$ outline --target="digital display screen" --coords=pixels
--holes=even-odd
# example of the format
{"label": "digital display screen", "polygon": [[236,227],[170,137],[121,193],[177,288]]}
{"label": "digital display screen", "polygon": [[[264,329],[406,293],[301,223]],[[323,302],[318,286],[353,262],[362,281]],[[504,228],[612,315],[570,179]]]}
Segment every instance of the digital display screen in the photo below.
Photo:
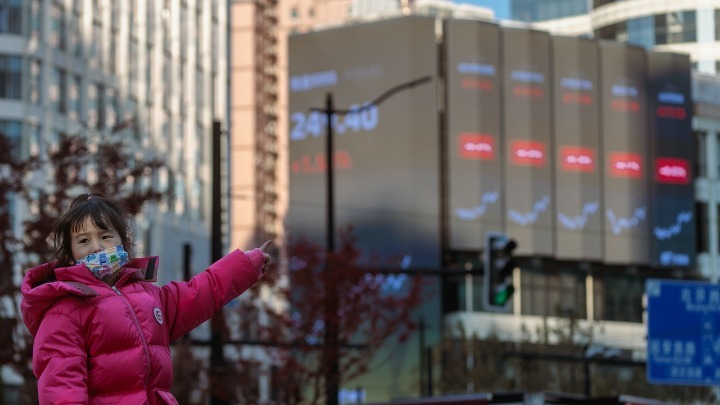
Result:
{"label": "digital display screen", "polygon": [[604,210],[604,253],[603,258],[606,263],[631,264],[647,264],[649,260],[649,177],[653,170],[649,161],[649,139],[647,107],[647,55],[643,49],[618,43],[600,42],[601,61],[602,102],[601,106],[603,158],[605,165],[603,172]]}
{"label": "digital display screen", "polygon": [[453,250],[477,250],[483,247],[483,237],[486,231],[503,231],[502,168],[500,53],[500,31],[497,25],[483,22],[458,20],[445,20],[446,53],[445,68],[447,80],[447,155],[449,248]]}
{"label": "digital display screen", "polygon": [[598,69],[599,51],[596,42],[586,39],[566,37],[554,37],[552,41],[553,57],[553,105],[555,153],[554,166],[555,181],[554,196],[556,203],[556,247],[555,254],[557,258],[575,260],[602,260],[603,218],[601,184],[601,164],[599,109],[600,98]]}
{"label": "digital display screen", "polygon": [[[323,112],[311,112],[312,108],[324,108],[327,93],[332,93],[335,109],[352,110],[349,114],[333,115],[335,224],[338,231],[351,226],[361,252],[379,263],[396,268],[440,268],[440,233],[439,128],[436,81],[438,60],[434,18],[412,16],[289,36],[289,158],[290,198],[286,224],[290,237],[303,236],[321,244],[325,244],[326,210],[326,173],[325,154],[327,118]],[[432,77],[429,82],[395,92],[377,104],[372,103],[380,96],[404,84],[424,77]]]}
{"label": "digital display screen", "polygon": [[651,199],[652,203],[651,234],[651,264],[658,266],[687,267],[695,266],[696,240],[695,194],[692,173],[696,158],[692,129],[691,66],[689,57],[685,55],[666,53],[649,53],[648,64],[651,136],[651,152],[652,164],[648,169],[651,173]]}
{"label": "digital display screen", "polygon": [[555,237],[554,232],[553,205],[554,197],[552,179],[551,101],[550,96],[550,37],[546,32],[509,28],[502,28],[503,115],[503,178],[505,210],[505,231],[519,243],[516,253],[525,255],[553,256]]}

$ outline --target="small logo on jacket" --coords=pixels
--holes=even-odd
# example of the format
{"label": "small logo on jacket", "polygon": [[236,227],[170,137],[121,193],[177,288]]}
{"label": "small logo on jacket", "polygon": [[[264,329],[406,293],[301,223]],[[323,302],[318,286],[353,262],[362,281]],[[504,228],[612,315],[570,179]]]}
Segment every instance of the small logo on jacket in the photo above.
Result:
{"label": "small logo on jacket", "polygon": [[163,316],[161,311],[160,308],[156,307],[154,307],[153,311],[155,319],[158,323],[158,324],[162,325],[163,323]]}

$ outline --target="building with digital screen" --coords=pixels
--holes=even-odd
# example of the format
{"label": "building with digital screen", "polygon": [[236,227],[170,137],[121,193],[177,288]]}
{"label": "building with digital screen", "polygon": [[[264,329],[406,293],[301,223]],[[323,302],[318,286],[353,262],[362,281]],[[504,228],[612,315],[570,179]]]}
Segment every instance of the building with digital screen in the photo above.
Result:
{"label": "building with digital screen", "polygon": [[[552,134],[564,143],[552,149],[541,149],[541,134],[517,135],[515,163],[507,165],[495,157],[504,152],[497,137],[505,123],[487,117],[498,117],[504,73],[498,70],[502,47],[495,39],[493,26],[449,24],[443,29],[444,37],[465,37],[476,54],[468,54],[468,48],[445,48],[446,56],[458,61],[455,69],[446,68],[445,78],[459,81],[461,87],[482,91],[452,94],[447,100],[446,126],[458,139],[449,137],[437,146],[442,150],[456,150],[460,158],[447,160],[447,174],[462,179],[442,185],[454,214],[446,218],[452,231],[435,238],[456,246],[455,260],[460,267],[477,265],[474,254],[484,232],[505,225],[504,195],[499,192],[503,172],[507,169],[525,175],[530,184],[542,184],[542,177],[552,176],[552,193],[543,193],[541,187],[526,191],[535,199],[526,207],[514,207],[513,222],[526,232],[529,243],[543,243],[541,222],[527,228],[517,225],[537,218],[547,223],[549,208],[555,210],[555,254],[561,261],[540,256],[528,261],[521,274],[522,286],[512,313],[534,322],[554,313],[559,301],[566,307],[583,308],[584,319],[612,324],[617,342],[636,341],[642,330],[643,266],[618,264],[599,268],[593,263],[604,260],[598,244],[608,240],[622,247],[626,222],[620,211],[649,219],[672,218],[674,222],[630,237],[628,247],[642,246],[648,260],[662,260],[679,263],[686,259],[662,248],[675,224],[687,224],[687,198],[679,198],[686,205],[662,204],[676,210],[671,215],[649,210],[642,198],[612,210],[618,235],[603,233],[601,190],[606,184],[632,191],[636,179],[637,153],[613,154],[617,169],[612,177],[599,170],[601,127],[592,124],[621,111],[590,111],[583,106],[600,101],[597,85],[601,72],[592,69],[595,42],[555,38],[559,52],[552,57],[574,62],[565,66],[554,61],[552,74],[535,68],[532,55],[517,68],[511,84],[529,101],[539,92],[565,95],[551,99],[553,122]],[[294,210],[287,194],[291,186],[290,132],[300,133],[297,120],[304,119],[306,134],[321,133],[316,120],[306,110],[301,118],[297,108],[289,109],[291,87],[287,55],[288,35],[391,17],[396,18],[410,7],[411,14],[452,16],[489,21],[487,10],[458,11],[441,1],[409,2],[354,1],[269,3],[233,2],[238,18],[233,19],[235,38],[233,74],[243,79],[235,81],[235,92],[251,87],[257,89],[258,96],[237,98],[234,105],[233,136],[239,141],[233,151],[257,177],[237,176],[233,188],[233,241],[246,244],[264,232],[285,236],[286,210]],[[693,104],[680,107],[696,113],[691,121],[698,157],[693,158],[695,193],[697,235],[687,240],[698,248],[696,274],[709,279],[718,257],[717,206],[707,188],[717,141],[715,78],[695,73],[692,77],[692,97],[677,98],[672,89],[662,100]],[[442,303],[448,324],[461,318],[480,329],[497,324],[517,332],[519,324],[504,316],[482,312],[481,279],[444,278],[444,295],[457,298]],[[567,13],[569,2],[556,1],[530,23],[510,24],[521,28],[531,26],[554,34],[594,37],[593,10],[585,14]],[[258,64],[255,48],[238,44],[264,44],[265,38],[246,43],[253,35],[276,35],[277,64],[273,66],[277,89],[275,100],[265,86],[270,67]],[[664,160],[665,183],[647,188],[649,198],[679,199],[672,190],[684,166],[681,160]],[[296,167],[309,172],[317,168],[323,138],[306,137],[317,144],[295,157]],[[632,95],[641,89],[619,82],[619,87],[602,89],[610,97],[616,97],[614,107],[632,109]],[[273,176],[263,176],[264,166],[248,167],[260,147],[263,154],[278,152]],[[370,134],[365,128],[373,128],[372,114],[363,120],[350,120],[340,136]],[[318,183],[306,194],[313,202],[304,208],[322,214],[322,184]],[[345,203],[339,214],[346,219],[359,217],[352,209],[352,190],[343,190],[340,197]],[[414,234],[406,241],[422,253],[424,243],[407,221],[399,229],[402,235]],[[663,114],[678,114],[677,103],[659,105],[637,104],[637,108],[661,110]],[[306,91],[314,107],[323,107],[325,87]],[[409,215],[422,216],[437,209],[415,200]],[[346,175],[354,156],[340,151],[339,176]],[[417,263],[421,255],[387,255],[406,267]],[[377,66],[370,65],[349,74],[357,77],[379,75]],[[369,97],[335,101],[339,109],[369,100],[371,93]],[[549,162],[558,155],[565,158],[562,165],[541,166],[542,156]],[[388,200],[388,209],[402,220],[399,203]],[[660,152],[650,141],[644,163]],[[683,2],[662,2],[664,8],[687,8]],[[625,117],[617,122],[625,132],[634,125]],[[431,263],[444,254],[423,255],[422,262]],[[380,211],[361,214],[376,223]],[[564,75],[565,80],[541,83],[554,75]],[[264,123],[269,116],[276,125],[270,132]],[[344,147],[360,141],[349,137],[342,139]],[[360,385],[381,389],[377,381],[364,382]],[[314,224],[319,236],[324,232],[323,222]],[[404,190],[418,190],[420,185],[405,184]],[[270,28],[275,7],[275,32]],[[378,231],[369,227],[365,234],[376,235]],[[378,124],[383,126],[386,115],[380,114]],[[477,34],[493,40],[478,41]],[[631,16],[642,6],[634,4]],[[596,4],[598,13],[606,5]],[[404,173],[392,173],[399,179]],[[657,123],[647,122],[648,129]]]}
{"label": "building with digital screen", "polygon": [[[694,174],[711,153],[697,148],[699,128],[715,136],[720,121],[717,79],[692,72],[691,59],[684,54],[657,52],[625,43],[550,35],[546,32],[479,21],[443,19],[440,32],[433,18],[409,16],[291,36],[289,44],[289,206],[286,233],[308,235],[319,242],[325,240],[325,206],[324,145],[326,122],[310,108],[322,105],[325,95],[331,92],[339,108],[364,109],[334,122],[337,226],[354,225],[360,247],[385,259],[388,266],[422,272],[441,280],[441,328],[447,332],[459,320],[468,332],[483,336],[492,331],[512,340],[552,319],[572,319],[596,327],[594,343],[621,350],[642,363],[645,353],[643,310],[644,281],[651,277],[697,279],[718,277],[704,264],[717,255],[717,229],[695,196],[707,194],[708,184]],[[506,314],[484,311],[480,257],[484,234],[489,231],[504,231],[518,242],[519,267],[512,276],[517,289]],[[433,75],[433,86],[414,88],[376,105],[367,103],[388,88],[427,75]],[[701,254],[700,244],[714,234],[714,253]],[[439,53],[421,41],[439,41]],[[457,275],[458,270],[477,270],[477,274]],[[693,91],[703,85],[704,93]]]}

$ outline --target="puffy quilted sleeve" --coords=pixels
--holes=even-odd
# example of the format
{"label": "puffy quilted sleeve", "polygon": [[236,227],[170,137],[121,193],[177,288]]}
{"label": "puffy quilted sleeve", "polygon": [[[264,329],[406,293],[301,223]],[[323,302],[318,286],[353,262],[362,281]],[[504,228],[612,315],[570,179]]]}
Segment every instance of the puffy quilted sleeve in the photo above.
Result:
{"label": "puffy quilted sleeve", "polygon": [[192,278],[189,282],[172,282],[162,287],[161,291],[165,314],[169,324],[171,341],[181,337],[209,319],[226,304],[254,285],[262,274],[262,269],[264,258],[262,250],[255,249],[246,253],[240,250],[235,250],[211,265],[208,269]]}
{"label": "puffy quilted sleeve", "polygon": [[46,314],[40,326],[33,345],[33,371],[38,380],[39,405],[64,405],[87,404],[89,400],[87,385],[87,354],[79,321],[66,314],[51,311]]}

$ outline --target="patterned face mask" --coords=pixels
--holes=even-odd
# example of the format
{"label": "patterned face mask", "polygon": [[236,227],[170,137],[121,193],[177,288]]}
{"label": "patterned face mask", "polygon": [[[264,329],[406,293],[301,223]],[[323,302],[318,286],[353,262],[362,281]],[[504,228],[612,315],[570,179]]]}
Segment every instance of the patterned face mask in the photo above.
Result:
{"label": "patterned face mask", "polygon": [[122,246],[116,246],[99,252],[93,253],[77,261],[78,264],[85,264],[94,276],[101,280],[103,280],[109,277],[122,268],[128,261],[128,254]]}

